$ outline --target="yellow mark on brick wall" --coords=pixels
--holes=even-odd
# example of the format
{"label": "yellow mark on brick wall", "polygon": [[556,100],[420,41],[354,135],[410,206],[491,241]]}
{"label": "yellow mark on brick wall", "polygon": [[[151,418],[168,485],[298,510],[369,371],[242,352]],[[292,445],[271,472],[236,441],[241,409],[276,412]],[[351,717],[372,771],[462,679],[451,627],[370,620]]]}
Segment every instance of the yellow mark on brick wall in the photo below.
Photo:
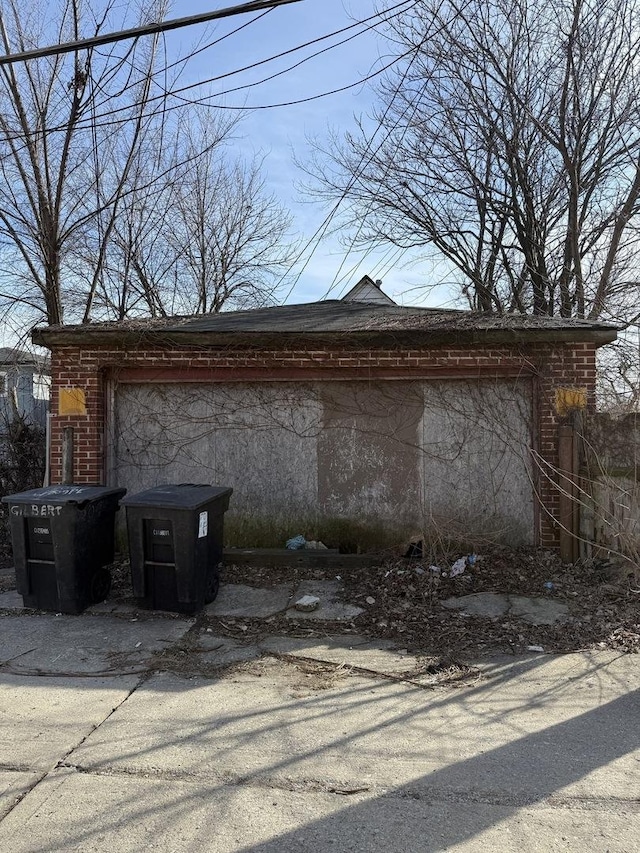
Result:
{"label": "yellow mark on brick wall", "polygon": [[84,390],[80,388],[61,388],[59,394],[58,415],[87,415],[85,394]]}
{"label": "yellow mark on brick wall", "polygon": [[556,413],[560,416],[565,416],[573,411],[586,409],[587,403],[587,388],[557,388],[555,392],[555,407]]}

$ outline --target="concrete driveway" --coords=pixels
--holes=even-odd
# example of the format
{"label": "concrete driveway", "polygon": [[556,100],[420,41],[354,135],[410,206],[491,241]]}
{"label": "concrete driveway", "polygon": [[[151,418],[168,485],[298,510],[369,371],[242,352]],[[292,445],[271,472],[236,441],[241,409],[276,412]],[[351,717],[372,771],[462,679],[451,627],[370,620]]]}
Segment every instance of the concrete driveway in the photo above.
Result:
{"label": "concrete driveway", "polygon": [[7,607],[0,618],[0,849],[20,853],[67,851],[250,851],[257,853],[300,851],[549,851],[637,851],[640,834],[640,662],[636,656],[605,652],[484,659],[450,683],[420,659],[389,645],[319,628],[307,637],[270,636],[267,631],[247,642],[213,635],[205,620],[106,612],[73,616],[26,614]]}

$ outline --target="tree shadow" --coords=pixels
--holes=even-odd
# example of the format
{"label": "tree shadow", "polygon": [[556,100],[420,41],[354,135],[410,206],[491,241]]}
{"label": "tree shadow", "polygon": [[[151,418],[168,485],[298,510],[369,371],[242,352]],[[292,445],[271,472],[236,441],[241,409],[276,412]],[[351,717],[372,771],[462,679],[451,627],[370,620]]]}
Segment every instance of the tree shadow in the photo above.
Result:
{"label": "tree shadow", "polygon": [[[140,686],[136,693],[68,758],[78,772],[49,782],[70,802],[84,803],[83,791],[107,791],[112,800],[89,819],[86,808],[67,806],[63,845],[47,841],[47,851],[81,849],[147,825],[172,837],[178,827],[185,836],[185,849],[216,849],[215,833],[234,824],[238,850],[266,853],[300,850],[346,850],[443,851],[476,839],[536,807],[594,803],[608,797],[626,804],[636,782],[628,761],[610,766],[638,749],[640,696],[624,684],[624,671],[609,673],[598,657],[582,657],[576,668],[553,669],[564,659],[541,656],[511,663],[502,662],[486,667],[490,677],[462,690],[430,691],[418,686],[348,677],[332,689],[300,691],[300,683],[288,682],[285,690],[269,687],[248,701],[260,681],[251,674],[212,681],[158,675]],[[244,825],[234,810],[253,801],[256,814]],[[212,814],[211,824],[193,819],[208,803]],[[283,825],[282,804],[292,826]],[[255,842],[271,831],[274,838]]]}

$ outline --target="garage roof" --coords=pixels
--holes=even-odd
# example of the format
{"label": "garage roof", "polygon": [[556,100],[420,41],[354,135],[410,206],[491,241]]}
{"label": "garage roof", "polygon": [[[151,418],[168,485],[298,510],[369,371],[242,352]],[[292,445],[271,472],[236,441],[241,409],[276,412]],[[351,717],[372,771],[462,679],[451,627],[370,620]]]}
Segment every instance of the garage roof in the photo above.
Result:
{"label": "garage roof", "polygon": [[451,341],[472,342],[553,340],[558,341],[595,341],[602,344],[615,340],[618,328],[605,322],[567,318],[513,314],[502,315],[449,309],[427,308],[334,300],[326,300],[321,302],[268,307],[259,309],[182,317],[131,319],[119,322],[92,323],[74,326],[52,326],[33,330],[33,341],[51,347],[67,344],[132,342],[150,339],[189,343],[223,344],[242,339],[244,343],[283,342],[295,339],[333,338],[339,335],[360,340],[374,338],[410,339],[414,342],[431,343]]}

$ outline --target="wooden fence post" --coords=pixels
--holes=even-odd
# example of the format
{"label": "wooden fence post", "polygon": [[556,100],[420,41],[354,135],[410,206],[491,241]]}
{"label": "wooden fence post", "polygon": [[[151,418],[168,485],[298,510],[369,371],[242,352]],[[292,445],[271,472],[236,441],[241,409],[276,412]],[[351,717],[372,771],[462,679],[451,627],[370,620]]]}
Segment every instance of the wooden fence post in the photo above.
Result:
{"label": "wooden fence post", "polygon": [[66,427],[63,429],[62,450],[62,485],[69,485],[73,483],[74,477],[74,427]]}
{"label": "wooden fence post", "polygon": [[573,562],[579,556],[579,541],[577,537],[579,529],[580,509],[577,491],[576,479],[578,475],[578,444],[576,431],[572,425],[564,424],[559,427],[558,448],[559,469],[558,476],[559,500],[560,548],[560,555],[563,562]]}

